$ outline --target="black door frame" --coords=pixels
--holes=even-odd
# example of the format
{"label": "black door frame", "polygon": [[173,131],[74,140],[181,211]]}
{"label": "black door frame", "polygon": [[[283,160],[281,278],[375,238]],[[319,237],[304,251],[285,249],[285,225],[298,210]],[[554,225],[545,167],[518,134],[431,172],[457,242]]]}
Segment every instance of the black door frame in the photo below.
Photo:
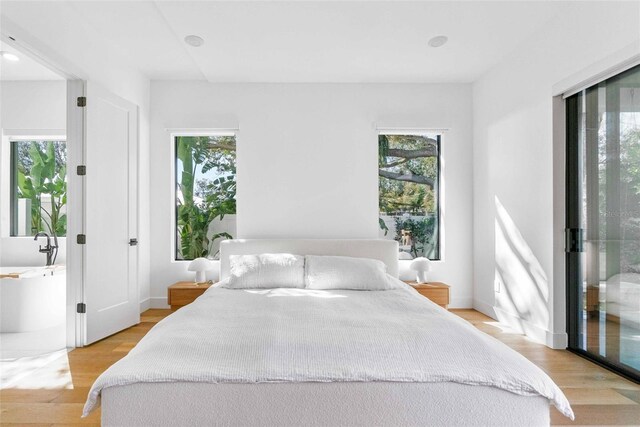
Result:
{"label": "black door frame", "polygon": [[583,294],[582,287],[583,280],[580,260],[583,250],[582,246],[583,234],[580,212],[581,208],[581,189],[583,172],[581,161],[582,150],[579,130],[581,107],[584,95],[584,91],[568,97],[565,101],[566,123],[566,195],[565,193],[566,211],[565,223],[567,236],[566,253],[566,304],[568,343],[567,350],[583,357],[636,383],[640,383],[640,375],[612,362],[603,357],[580,348],[580,332],[583,320],[582,315]]}

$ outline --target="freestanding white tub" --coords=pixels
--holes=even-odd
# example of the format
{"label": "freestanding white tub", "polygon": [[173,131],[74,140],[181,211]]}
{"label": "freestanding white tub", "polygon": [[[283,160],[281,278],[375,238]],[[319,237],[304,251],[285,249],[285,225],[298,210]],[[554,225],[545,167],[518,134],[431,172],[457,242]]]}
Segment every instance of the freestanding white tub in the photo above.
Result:
{"label": "freestanding white tub", "polygon": [[[66,299],[66,274],[64,266],[52,266],[50,267],[0,267],[0,310],[0,332],[5,333],[31,332],[56,326],[65,322]],[[17,276],[17,278],[6,276],[8,275]]]}

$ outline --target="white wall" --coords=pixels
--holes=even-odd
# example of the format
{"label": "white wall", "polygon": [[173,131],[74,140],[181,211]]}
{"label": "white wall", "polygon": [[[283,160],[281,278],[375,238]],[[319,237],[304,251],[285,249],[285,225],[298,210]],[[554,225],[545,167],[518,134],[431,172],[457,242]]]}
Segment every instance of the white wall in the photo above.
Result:
{"label": "white wall", "polygon": [[[66,81],[1,81],[0,86],[0,127],[3,135],[0,152],[0,266],[24,266],[45,265],[45,255],[38,252],[38,243],[30,237],[9,237],[10,229],[9,168],[10,164],[9,153],[9,137],[29,134],[35,136],[56,136],[65,134],[66,124]],[[58,254],[57,263],[64,263],[66,259],[66,251],[65,238],[59,238],[60,247]]]}
{"label": "white wall", "polygon": [[[499,64],[473,84],[474,145],[473,157],[474,262],[474,308],[522,329],[535,339],[557,347],[566,346],[564,303],[564,282],[561,274],[554,274],[564,262],[561,245],[563,224],[554,223],[554,191],[561,191],[565,182],[554,182],[553,157],[553,111],[552,86],[640,39],[640,2],[568,3],[563,13],[548,23]],[[564,173],[555,171],[560,181]]]}
{"label": "white wall", "polygon": [[62,80],[53,80],[49,81],[0,81],[0,100],[2,104],[1,117],[0,115],[2,129],[49,130],[64,130],[66,126],[66,82]]}
{"label": "white wall", "polygon": [[149,186],[149,107],[150,85],[149,79],[140,72],[130,67],[108,41],[99,37],[92,28],[86,25],[84,20],[71,3],[59,2],[3,2],[1,9],[2,15],[2,33],[13,36],[19,43],[27,45],[44,56],[60,69],[78,78],[98,83],[114,93],[139,106],[139,190],[140,194],[139,207],[140,222],[138,239],[139,243],[139,277],[141,310],[148,308],[150,291],[150,269]]}
{"label": "white wall", "polygon": [[185,262],[174,262],[171,242],[173,201],[173,185],[170,129],[239,128],[237,160],[238,169],[237,228],[239,238],[378,238],[377,179],[377,126],[396,127],[449,128],[442,139],[443,165],[444,258],[435,268],[432,278],[452,284],[453,306],[471,306],[471,253],[472,237],[471,85],[335,84],[217,84],[165,81],[152,83],[151,88],[151,209],[152,248],[151,255],[152,287],[152,305],[160,307],[166,305],[166,288],[175,281],[188,279]]}

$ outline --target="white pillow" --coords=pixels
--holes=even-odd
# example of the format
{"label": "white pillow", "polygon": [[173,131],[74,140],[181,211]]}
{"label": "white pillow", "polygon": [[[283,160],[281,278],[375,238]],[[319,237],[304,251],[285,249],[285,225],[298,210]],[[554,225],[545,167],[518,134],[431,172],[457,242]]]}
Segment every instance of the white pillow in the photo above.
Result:
{"label": "white pillow", "polygon": [[304,256],[282,253],[277,254],[237,255],[230,255],[230,273],[229,280],[225,287],[237,289],[258,288],[304,288]]}
{"label": "white pillow", "polygon": [[381,290],[394,289],[395,287],[386,274],[386,265],[381,261],[372,259],[335,256],[318,256],[306,255],[305,260],[305,280],[307,289],[326,289],[363,290]]}

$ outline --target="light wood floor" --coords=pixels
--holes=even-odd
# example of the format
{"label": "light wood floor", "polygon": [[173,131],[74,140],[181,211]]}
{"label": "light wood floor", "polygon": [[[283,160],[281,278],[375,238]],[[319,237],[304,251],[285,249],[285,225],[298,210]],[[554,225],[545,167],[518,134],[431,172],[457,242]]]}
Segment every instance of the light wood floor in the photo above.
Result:
{"label": "light wood floor", "polygon": [[[567,351],[551,350],[544,346],[533,343],[521,335],[501,330],[493,320],[474,310],[456,310],[455,312],[481,330],[497,338],[526,357],[546,371],[563,390],[570,401],[576,414],[576,422],[571,422],[553,409],[551,413],[552,425],[640,425],[640,385],[633,383]],[[142,316],[140,324],[88,347],[74,350],[68,353],[68,367],[57,364],[49,368],[45,366],[34,374],[46,379],[71,374],[72,388],[33,389],[33,387],[24,389],[19,388],[0,390],[0,424],[5,425],[70,425],[75,424],[98,425],[100,418],[99,409],[86,419],[80,419],[81,411],[90,386],[100,373],[127,353],[147,332],[157,322],[169,314],[170,310],[147,310]]]}

